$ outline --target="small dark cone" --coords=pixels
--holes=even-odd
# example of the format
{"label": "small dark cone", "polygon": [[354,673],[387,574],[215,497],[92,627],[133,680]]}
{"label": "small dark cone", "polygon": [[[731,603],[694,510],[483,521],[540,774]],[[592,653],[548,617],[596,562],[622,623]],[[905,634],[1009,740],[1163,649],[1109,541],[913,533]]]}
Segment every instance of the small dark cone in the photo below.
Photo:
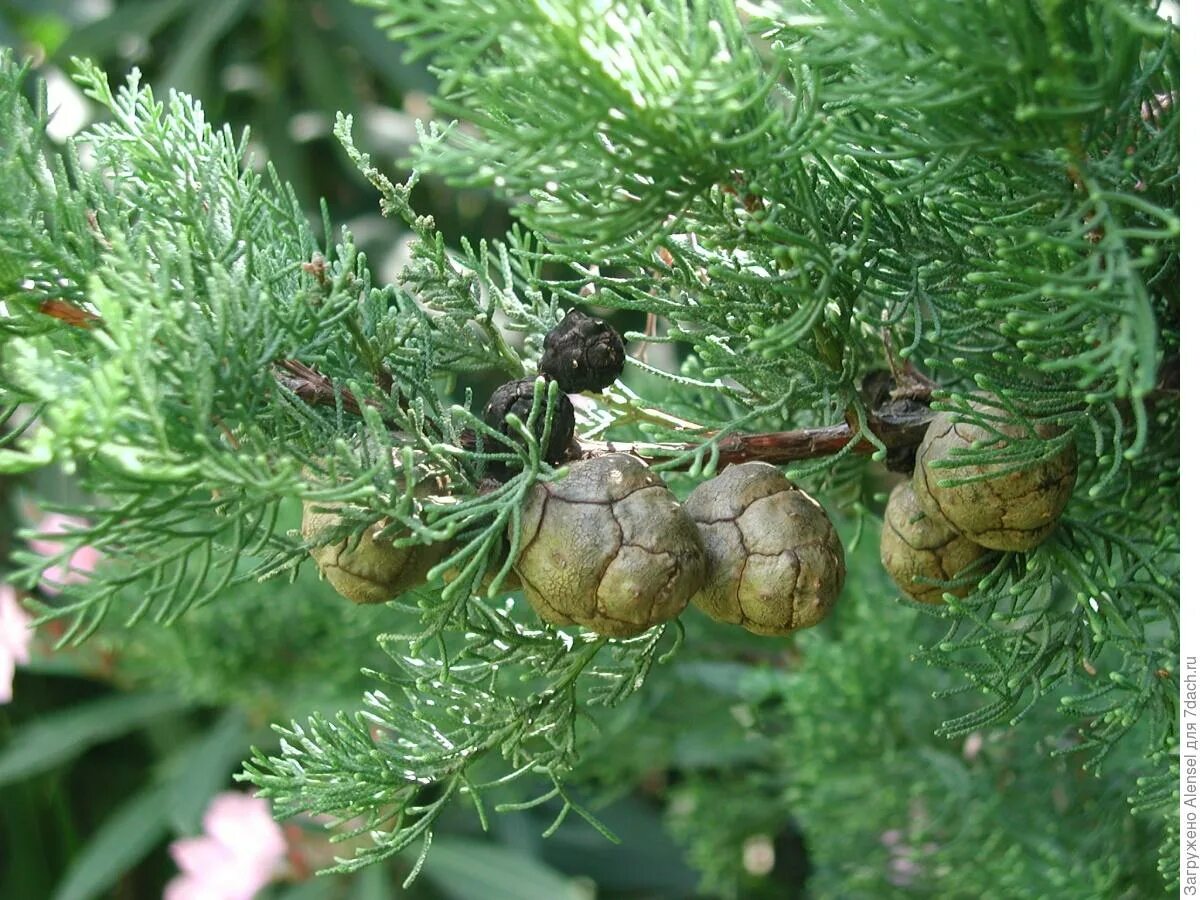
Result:
{"label": "small dark cone", "polygon": [[[489,400],[483,416],[485,422],[501,433],[516,438],[505,419],[510,411],[520,420],[527,421],[533,407],[536,375],[508,382],[497,388]],[[544,457],[548,463],[556,464],[562,461],[573,440],[575,426],[573,405],[560,386],[551,430]],[[485,438],[483,447],[489,452],[496,453],[511,450],[495,439]],[[545,421],[544,408],[533,424],[534,435],[539,437]],[[501,463],[494,474],[502,478],[506,468]]]}
{"label": "small dark cone", "polygon": [[576,308],[567,313],[559,324],[545,336],[543,346],[545,351],[540,363],[540,372],[557,381],[564,392],[599,391],[613,384],[622,372],[625,360],[624,342],[621,336],[611,325]]}

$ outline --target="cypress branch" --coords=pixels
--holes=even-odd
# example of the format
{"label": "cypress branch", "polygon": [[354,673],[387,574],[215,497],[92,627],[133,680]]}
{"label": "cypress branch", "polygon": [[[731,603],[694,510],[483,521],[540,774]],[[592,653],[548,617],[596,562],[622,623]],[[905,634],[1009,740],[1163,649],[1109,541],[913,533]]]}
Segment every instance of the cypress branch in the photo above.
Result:
{"label": "cypress branch", "polygon": [[[866,706],[947,736],[993,734],[998,747],[1025,734],[1119,771],[1113,784],[1140,809],[1161,809],[1177,732],[1173,702],[1178,680],[1178,356],[1178,32],[1140,2],[919,4],[812,0],[799,4],[613,2],[600,13],[567,0],[370,0],[385,26],[442,77],[441,108],[463,124],[424,129],[416,167],[506,196],[522,224],[502,242],[448,248],[433,222],[410,205],[416,176],[395,184],[353,145],[348,117],[335,132],[389,214],[414,232],[409,264],[382,288],[349,235],[316,237],[287,185],[245,166],[246,139],[211,127],[186,96],[158,100],[134,79],[114,93],[99,70],[81,63],[80,83],[110,116],[57,156],[41,147],[44,108],[24,101],[22,68],[0,59],[0,184],[13,200],[0,214],[0,416],[32,408],[37,424],[0,438],[0,473],[65,466],[98,501],[77,508],[93,525],[62,539],[64,559],[86,542],[106,559],[90,583],[41,600],[44,618],[66,617],[65,642],[103,629],[109,616],[190,627],[233,586],[298,570],[309,547],[276,523],[301,500],[339,509],[348,540],[381,520],[398,543],[455,543],[427,583],[386,610],[398,618],[359,710],[292,721],[276,754],[259,752],[244,772],[286,811],[327,811],[365,840],[349,869],[428,841],[439,816],[460,796],[481,812],[559,803],[557,822],[579,808],[568,778],[590,764],[610,779],[643,775],[634,754],[592,754],[605,737],[576,723],[620,721],[611,704],[640,724],[630,741],[676,739],[664,705],[691,712],[720,690],[798,748],[799,762],[739,732],[739,752],[765,754],[727,780],[754,788],[757,807],[685,826],[709,871],[728,875],[734,825],[795,817],[841,823],[847,786],[829,747],[866,747],[846,768],[921,786],[922,802],[969,796],[991,823],[1014,820],[1003,791],[948,790],[929,775],[963,766],[884,744],[896,731],[864,728]],[[946,410],[998,437],[1005,424],[1056,426],[1056,438],[986,439],[945,462],[1019,468],[1075,443],[1079,485],[1054,533],[1031,552],[1002,554],[969,597],[919,611],[864,602],[804,641],[804,666],[688,685],[688,673],[720,640],[658,630],[624,643],[540,627],[502,587],[527,492],[556,473],[539,460],[544,434],[517,420],[505,438],[472,413],[461,375],[516,378],[535,370],[540,336],[582,302],[615,309],[667,361],[642,364],[583,414],[578,453],[632,452],[668,471],[678,487],[742,459],[803,463],[790,471],[871,541],[880,459],[902,469],[934,411]],[[1079,832],[1074,857],[1048,837],[1022,858],[971,820],[969,857],[948,837],[928,857],[980,873],[975,895],[1071,878],[1115,891],[1125,875],[1110,859],[1125,826],[1105,820]],[[828,877],[878,895],[860,862],[879,849],[875,820],[819,847]],[[433,503],[414,490],[417,467],[435,469],[448,487]],[[913,713],[895,687],[909,678],[940,699]],[[865,599],[887,592],[868,559],[855,589]],[[46,560],[23,554],[20,578],[32,589]],[[484,478],[498,460],[518,473],[498,488]],[[886,367],[896,384],[881,392],[870,374]]]}

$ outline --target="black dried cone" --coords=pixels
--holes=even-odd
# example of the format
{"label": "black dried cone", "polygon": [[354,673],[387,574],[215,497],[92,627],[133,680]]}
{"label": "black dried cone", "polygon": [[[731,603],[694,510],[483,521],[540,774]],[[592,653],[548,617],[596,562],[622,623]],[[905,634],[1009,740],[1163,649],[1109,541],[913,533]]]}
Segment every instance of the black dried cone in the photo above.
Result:
{"label": "black dried cone", "polygon": [[[972,541],[990,549],[1021,552],[1031,550],[1050,535],[1071,496],[1077,476],[1077,455],[1074,443],[1068,444],[1058,453],[1019,470],[1009,471],[1009,463],[941,466],[936,462],[953,462],[956,451],[966,450],[979,442],[995,442],[995,434],[982,426],[958,419],[947,411],[933,418],[918,450],[912,485],[916,499],[929,517],[960,533]],[[1017,422],[995,426],[998,433],[1012,437],[1025,437],[1028,430]],[[1035,435],[1046,440],[1060,432],[1051,425],[1038,425]],[[968,478],[979,479],[960,484],[944,485],[940,482]],[[1005,441],[992,444],[997,450],[1005,447]],[[975,409],[994,409],[984,404],[975,404]]]}
{"label": "black dried cone", "polygon": [[519,548],[515,566],[530,604],[543,621],[562,625],[579,624],[605,636],[629,637],[678,616],[706,578],[706,562],[696,526],[658,476],[639,460],[625,454],[612,454],[570,463],[565,479],[538,483],[529,493],[522,511],[519,534],[509,535]]}
{"label": "black dried cone", "polygon": [[[527,421],[533,408],[536,375],[508,382],[496,389],[486,406],[483,417],[486,423],[503,434],[521,442],[521,437],[513,434],[506,420],[507,413],[512,413],[523,422]],[[556,464],[562,461],[572,443],[575,428],[574,409],[565,392],[559,389],[550,435],[544,453],[545,462]],[[509,447],[494,439],[486,438],[484,442],[485,451],[494,453],[511,451]],[[545,422],[545,400],[543,409],[533,424],[533,436],[540,438]]]}
{"label": "black dried cone", "polygon": [[953,581],[988,553],[986,549],[930,517],[922,510],[914,493],[911,481],[906,481],[893,489],[886,507],[880,543],[881,559],[885,568],[902,591],[914,600],[924,603],[942,603],[944,592],[960,598],[967,596],[990,567],[980,562],[975,575],[969,582],[953,587],[943,587],[930,581]]}
{"label": "black dried cone", "polygon": [[717,621],[735,623],[758,635],[782,635],[818,624],[830,613],[843,587],[846,573],[842,543],[820,503],[792,485],[776,467],[761,461],[729,466],[716,477],[697,486],[683,506],[697,524],[706,549],[711,574],[691,603]]}
{"label": "black dried cone", "polygon": [[624,342],[621,336],[611,325],[576,308],[571,310],[556,327],[547,334],[543,342],[544,352],[539,368],[542,373],[558,382],[564,392],[599,391],[613,384],[622,372],[625,360]]}

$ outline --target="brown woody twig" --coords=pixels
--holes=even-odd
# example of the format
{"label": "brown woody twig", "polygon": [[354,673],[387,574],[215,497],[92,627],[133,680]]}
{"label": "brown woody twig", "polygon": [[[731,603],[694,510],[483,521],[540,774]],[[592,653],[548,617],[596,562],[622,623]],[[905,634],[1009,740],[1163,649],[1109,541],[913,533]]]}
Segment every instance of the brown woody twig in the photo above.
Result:
{"label": "brown woody twig", "polygon": [[[853,421],[836,425],[777,432],[726,435],[717,442],[717,468],[752,460],[778,464],[830,456],[851,447],[851,453],[870,455],[879,449]],[[912,385],[887,384],[891,391],[873,382],[864,398],[870,410],[867,427],[888,451],[889,468],[904,469],[923,436],[933,415],[928,406],[929,388],[921,399],[912,399]],[[609,453],[627,453],[649,462],[659,462],[668,457],[697,449],[702,442],[618,442],[583,440],[576,442],[569,458],[588,458]],[[335,405],[339,392],[329,379],[310,367],[295,360],[283,360],[278,365],[277,380],[301,400],[312,405]],[[343,387],[340,391],[341,402],[347,411],[360,415],[359,402]],[[459,437],[460,446],[472,446],[475,434],[466,429]]]}

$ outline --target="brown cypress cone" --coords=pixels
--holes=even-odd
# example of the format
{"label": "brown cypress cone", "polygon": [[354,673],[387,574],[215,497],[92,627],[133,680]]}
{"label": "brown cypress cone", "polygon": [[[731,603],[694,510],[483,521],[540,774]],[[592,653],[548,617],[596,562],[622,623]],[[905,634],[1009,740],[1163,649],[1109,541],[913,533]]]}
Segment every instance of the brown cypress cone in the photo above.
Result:
{"label": "brown cypress cone", "polygon": [[706,560],[697,527],[662,481],[644,462],[626,454],[614,453],[570,463],[564,479],[536,483],[524,502],[519,532],[509,531],[519,550],[515,567],[531,607],[546,622],[561,625],[579,624],[603,636],[630,637],[678,616],[707,577]]}
{"label": "brown cypress cone", "polygon": [[[953,463],[957,451],[965,450],[979,443],[993,443],[998,450],[1006,445],[996,441],[996,434],[1015,438],[1028,436],[1028,429],[1017,423],[998,424],[991,430],[967,421],[960,421],[950,412],[941,412],[933,419],[917,452],[912,489],[922,509],[933,520],[990,549],[1023,552],[1033,549],[1052,532],[1071,497],[1077,474],[1077,451],[1072,442],[1055,454],[1014,471],[1007,463],[939,466],[934,463]],[[1060,433],[1054,426],[1039,424],[1033,434],[1046,440]],[[959,484],[943,485],[941,481],[968,478],[978,479]],[[976,410],[997,408],[994,403],[975,403]]]}
{"label": "brown cypress cone", "polygon": [[931,583],[939,581],[946,582],[958,579],[962,573],[988,554],[988,550],[926,514],[919,504],[910,480],[894,487],[886,506],[880,542],[881,561],[900,589],[911,598],[921,603],[942,603],[944,592],[960,598],[966,597],[991,566],[980,567],[971,582],[952,587]]}
{"label": "brown cypress cone", "polygon": [[[392,540],[379,537],[388,522],[382,519],[358,535],[344,537],[334,542],[312,546],[309,551],[323,577],[338,593],[357,604],[383,603],[425,583],[427,571],[447,556],[451,550],[451,544],[446,542],[429,545],[394,546]],[[327,509],[312,501],[304,501],[301,534],[308,541],[317,541],[342,523],[342,517],[333,509]]]}
{"label": "brown cypress cone", "polygon": [[757,461],[726,467],[719,475],[696,486],[683,508],[697,523],[709,560],[710,576],[692,599],[692,604],[715,620],[737,624],[756,634],[783,635],[818,624],[830,613],[844,585],[846,572],[843,546],[825,511],[817,501],[796,487],[775,466]]}
{"label": "brown cypress cone", "polygon": [[587,315],[584,311],[576,308],[569,311],[558,325],[546,335],[543,343],[544,353],[539,366],[540,372],[557,381],[562,390],[569,393],[584,391],[599,391],[613,384],[622,372],[625,360],[624,342],[620,334],[604,320]]}
{"label": "brown cypress cone", "polygon": [[[520,437],[513,434],[506,420],[507,413],[512,413],[520,420],[527,421],[533,408],[536,376],[529,376],[518,380],[507,382],[496,389],[485,408],[483,419],[491,427],[505,435],[520,441]],[[562,461],[573,440],[575,427],[574,409],[566,393],[560,388],[558,395],[549,438],[544,450],[544,460],[553,465]],[[485,451],[493,453],[506,452],[512,449],[495,439],[485,437],[484,444]],[[535,436],[540,438],[545,421],[545,404],[532,427]]]}

